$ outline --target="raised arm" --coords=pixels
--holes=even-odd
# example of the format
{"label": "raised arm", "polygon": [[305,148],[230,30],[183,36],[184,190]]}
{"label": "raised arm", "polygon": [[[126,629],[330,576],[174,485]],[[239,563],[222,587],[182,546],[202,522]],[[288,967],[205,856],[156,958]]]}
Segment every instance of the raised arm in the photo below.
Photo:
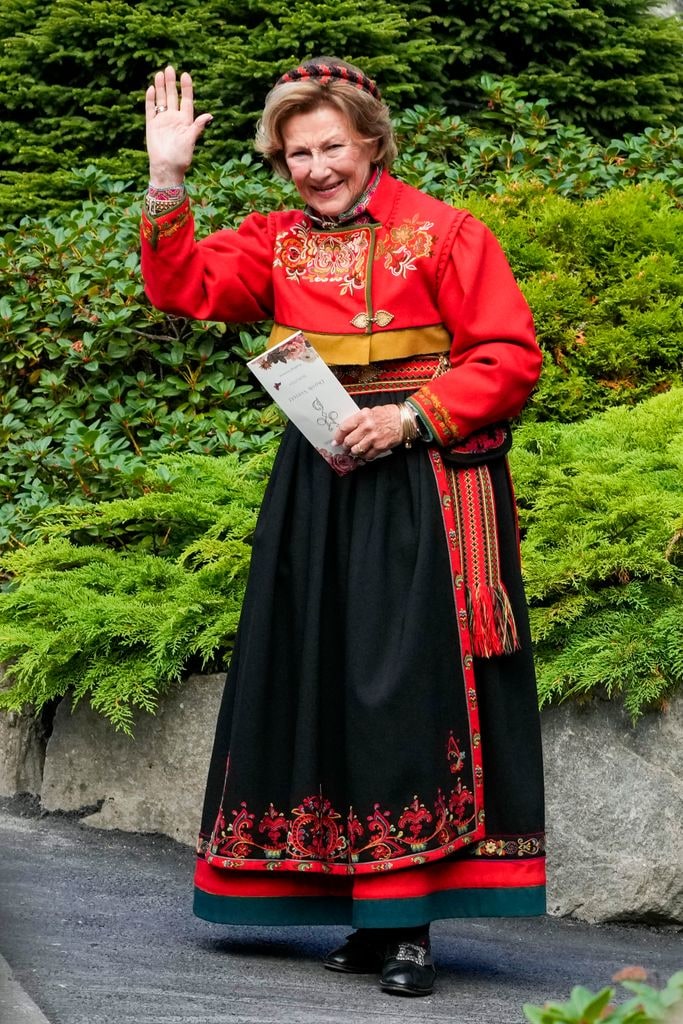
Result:
{"label": "raised arm", "polygon": [[141,262],[146,294],[154,306],[167,312],[196,319],[240,322],[264,320],[272,315],[272,276],[273,242],[266,217],[257,213],[250,214],[238,229],[218,231],[199,242],[195,239],[192,212],[183,185],[185,175],[191,165],[196,143],[212,116],[208,112],[195,117],[192,79],[186,72],[180,76],[180,97],[175,69],[170,66],[158,72],[145,94],[146,138],[150,169],[150,187],[143,212],[141,230]]}

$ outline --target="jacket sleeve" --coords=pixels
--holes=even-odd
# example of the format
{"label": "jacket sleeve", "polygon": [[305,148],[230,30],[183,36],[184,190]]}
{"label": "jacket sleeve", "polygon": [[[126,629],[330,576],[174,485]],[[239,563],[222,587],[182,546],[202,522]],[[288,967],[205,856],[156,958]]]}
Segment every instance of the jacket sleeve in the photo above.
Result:
{"label": "jacket sleeve", "polygon": [[166,312],[195,319],[231,322],[248,322],[272,318],[273,302],[272,271],[273,245],[268,218],[260,213],[251,213],[236,230],[220,230],[197,242],[194,236],[194,222],[189,203],[188,199],[181,207],[152,221],[143,211],[141,230],[141,263],[145,292],[153,305]]}
{"label": "jacket sleeve", "polygon": [[484,224],[469,214],[460,222],[439,288],[438,302],[443,320],[452,337],[451,368],[418,390],[410,400],[430,427],[434,437],[441,445],[448,445],[492,423],[517,416],[539,377],[543,355],[536,342],[531,313],[496,238]]}

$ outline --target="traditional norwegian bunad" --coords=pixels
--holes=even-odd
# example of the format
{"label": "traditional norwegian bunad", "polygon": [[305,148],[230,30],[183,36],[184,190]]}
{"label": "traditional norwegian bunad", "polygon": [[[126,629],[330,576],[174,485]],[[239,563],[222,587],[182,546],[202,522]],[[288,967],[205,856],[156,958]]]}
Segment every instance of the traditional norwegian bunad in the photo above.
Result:
{"label": "traditional norwegian bunad", "polygon": [[250,215],[236,231],[220,231],[196,243],[189,204],[155,221],[143,217],[143,271],[147,293],[154,306],[182,316],[221,321],[273,320],[272,344],[301,328],[361,406],[411,400],[431,438],[338,476],[291,425],[285,431],[255,534],[250,578],[216,732],[198,848],[194,911],[210,921],[257,924],[348,924],[364,928],[414,926],[445,917],[541,914],[544,910],[543,790],[539,720],[512,492],[505,457],[510,435],[506,422],[518,414],[538,376],[541,359],[527,307],[496,239],[478,220],[404,185],[383,172],[344,224],[324,224],[304,210]]}

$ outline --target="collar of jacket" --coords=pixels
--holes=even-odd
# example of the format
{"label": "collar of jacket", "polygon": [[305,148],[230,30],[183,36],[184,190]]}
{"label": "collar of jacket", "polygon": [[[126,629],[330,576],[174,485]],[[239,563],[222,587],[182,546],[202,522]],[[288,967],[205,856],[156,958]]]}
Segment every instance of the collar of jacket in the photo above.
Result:
{"label": "collar of jacket", "polygon": [[[360,223],[366,222],[365,215],[369,215],[369,222],[391,226],[395,219],[395,213],[401,191],[406,187],[383,169],[377,186],[373,191],[365,208],[365,213]],[[354,221],[334,224],[319,222],[317,217],[311,215],[310,211],[306,209],[305,213],[315,231],[336,232],[353,227],[358,222]]]}

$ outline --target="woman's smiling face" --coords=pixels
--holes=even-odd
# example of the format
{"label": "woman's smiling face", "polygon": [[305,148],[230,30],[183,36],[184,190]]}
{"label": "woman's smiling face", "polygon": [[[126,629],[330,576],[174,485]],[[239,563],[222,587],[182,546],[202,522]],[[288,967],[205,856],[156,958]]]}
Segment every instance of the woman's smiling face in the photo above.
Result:
{"label": "woman's smiling face", "polygon": [[356,135],[345,115],[334,106],[323,105],[309,112],[293,115],[286,120],[282,129],[284,157],[296,188],[306,203],[324,216],[336,217],[351,207],[363,192],[371,175],[372,161],[377,149],[376,143],[363,140]]}

